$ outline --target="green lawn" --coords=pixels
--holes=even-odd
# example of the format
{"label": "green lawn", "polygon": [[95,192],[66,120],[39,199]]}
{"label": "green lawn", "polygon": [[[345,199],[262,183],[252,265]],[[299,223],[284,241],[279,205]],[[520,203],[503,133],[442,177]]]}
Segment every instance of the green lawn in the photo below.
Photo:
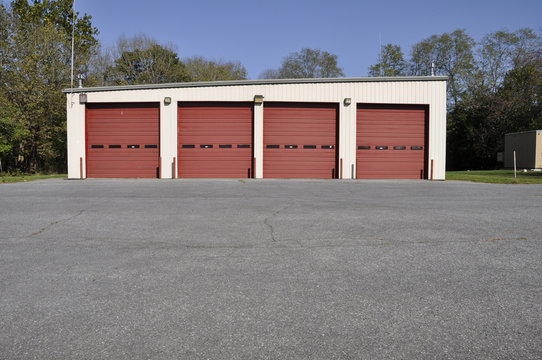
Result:
{"label": "green lawn", "polygon": [[3,183],[25,182],[30,181],[43,179],[56,178],[67,178],[67,174],[57,174],[47,175],[43,174],[23,175],[10,175],[0,174],[0,184]]}
{"label": "green lawn", "polygon": [[542,172],[529,172],[517,171],[517,179],[514,178],[514,170],[489,170],[485,171],[479,170],[474,170],[472,171],[446,171],[446,180],[457,180],[477,182],[492,183],[519,184],[542,184]]}

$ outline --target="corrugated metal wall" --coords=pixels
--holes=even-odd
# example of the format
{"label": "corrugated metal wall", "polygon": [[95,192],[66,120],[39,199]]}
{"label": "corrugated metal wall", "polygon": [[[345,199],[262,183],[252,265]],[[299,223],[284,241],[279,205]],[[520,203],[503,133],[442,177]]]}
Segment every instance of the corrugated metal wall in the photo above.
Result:
{"label": "corrugated metal wall", "polygon": [[[185,101],[253,101],[255,95],[264,95],[264,106],[257,105],[254,109],[254,155],[256,159],[256,177],[262,177],[263,133],[263,115],[266,101],[275,102],[317,102],[336,103],[339,107],[339,158],[343,160],[343,178],[352,178],[352,167],[356,159],[356,103],[389,104],[412,104],[429,106],[429,144],[428,157],[429,167],[433,159],[434,168],[427,169],[429,174],[432,170],[434,179],[445,179],[446,118],[446,82],[443,78],[418,80],[412,77],[412,80],[388,81],[330,82],[273,84],[246,84],[231,86],[211,86],[175,88],[143,89],[87,92],[87,102],[148,102],[159,101],[161,105],[161,158],[163,169],[170,169],[176,155],[177,129],[177,103]],[[85,156],[84,104],[79,104],[78,95],[67,94],[68,110],[68,177],[80,178],[80,158]],[[172,171],[162,171],[162,177],[170,179],[173,175]],[[165,105],[163,101],[166,96],[172,100],[170,105]],[[351,98],[351,105],[344,105],[344,98]]]}
{"label": "corrugated metal wall", "polygon": [[542,130],[536,131],[530,131],[506,134],[505,137],[504,168],[514,168],[514,150],[516,153],[516,167],[522,169],[529,169],[542,168]]}

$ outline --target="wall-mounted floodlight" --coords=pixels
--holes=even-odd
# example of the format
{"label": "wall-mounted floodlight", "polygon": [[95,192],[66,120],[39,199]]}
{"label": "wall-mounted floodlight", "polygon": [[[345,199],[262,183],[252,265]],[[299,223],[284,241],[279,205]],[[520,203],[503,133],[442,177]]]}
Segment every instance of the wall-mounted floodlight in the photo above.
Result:
{"label": "wall-mounted floodlight", "polygon": [[87,102],[87,94],[85,94],[81,93],[80,95],[79,93],[79,104],[86,104]]}
{"label": "wall-mounted floodlight", "polygon": [[172,100],[171,101],[171,97],[165,97],[164,100],[164,105],[170,105]]}
{"label": "wall-mounted floodlight", "polygon": [[255,95],[254,98],[254,103],[258,105],[262,104],[263,102],[264,96],[262,95]]}
{"label": "wall-mounted floodlight", "polygon": [[345,98],[344,100],[344,104],[345,106],[349,106],[351,103],[351,98]]}

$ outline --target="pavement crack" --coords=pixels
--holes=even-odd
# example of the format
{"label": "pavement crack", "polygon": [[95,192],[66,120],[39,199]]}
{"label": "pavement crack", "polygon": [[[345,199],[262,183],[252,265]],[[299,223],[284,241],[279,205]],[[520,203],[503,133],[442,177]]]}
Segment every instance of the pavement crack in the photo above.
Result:
{"label": "pavement crack", "polygon": [[277,240],[275,234],[275,229],[273,225],[269,222],[271,220],[270,219],[274,218],[282,211],[289,207],[291,205],[288,205],[278,210],[274,211],[272,215],[267,217],[264,219],[264,223],[269,229],[271,238],[273,242],[277,242]]}
{"label": "pavement crack", "polygon": [[85,210],[81,210],[76,214],[67,218],[62,219],[54,221],[45,226],[38,231],[37,232],[33,232],[29,237],[33,237],[39,235],[51,227],[59,223],[69,221],[83,214]]}
{"label": "pavement crack", "polygon": [[274,212],[273,215],[264,219],[264,224],[268,227],[270,231],[270,235],[273,242],[276,242],[274,226],[273,225],[269,223],[269,219],[276,216],[278,212]]}

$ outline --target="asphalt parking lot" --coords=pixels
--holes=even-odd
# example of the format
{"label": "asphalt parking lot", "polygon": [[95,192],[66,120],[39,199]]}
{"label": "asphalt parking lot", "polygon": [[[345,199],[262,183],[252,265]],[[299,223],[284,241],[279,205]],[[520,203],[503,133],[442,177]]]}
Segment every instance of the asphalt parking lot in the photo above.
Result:
{"label": "asphalt parking lot", "polygon": [[0,359],[501,359],[542,359],[542,186],[482,184],[461,182],[395,181],[163,180],[96,180],[74,181],[55,179],[26,183],[0,184]]}

